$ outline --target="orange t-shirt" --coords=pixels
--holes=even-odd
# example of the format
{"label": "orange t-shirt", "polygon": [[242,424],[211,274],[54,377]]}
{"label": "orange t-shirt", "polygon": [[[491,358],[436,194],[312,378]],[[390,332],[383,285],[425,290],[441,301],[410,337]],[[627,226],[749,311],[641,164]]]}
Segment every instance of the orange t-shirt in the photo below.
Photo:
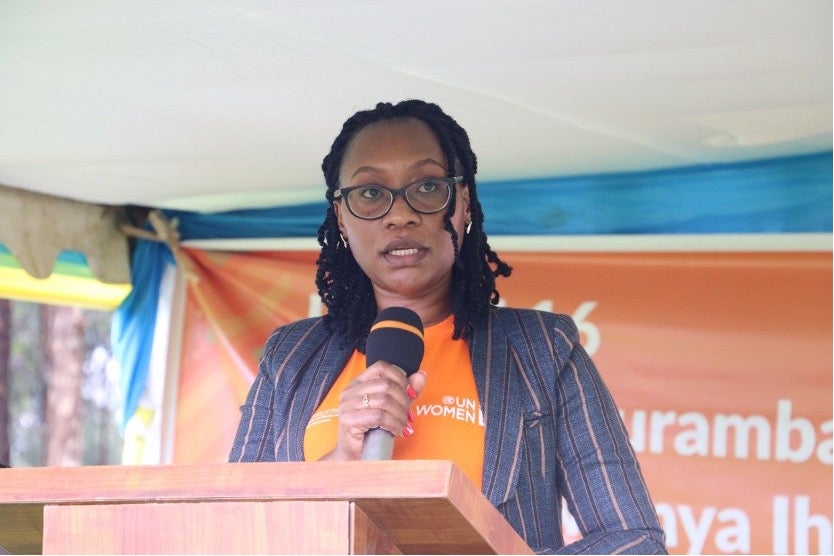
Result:
{"label": "orange t-shirt", "polygon": [[[420,368],[427,374],[426,386],[417,399],[412,401],[414,434],[407,438],[395,436],[393,459],[440,459],[454,461],[477,487],[481,489],[485,433],[483,417],[475,384],[467,342],[463,340],[452,340],[454,317],[450,317],[424,330],[425,352]],[[316,461],[333,448],[337,438],[339,393],[356,377],[366,369],[365,355],[356,350],[307,425],[304,442],[305,460]]]}

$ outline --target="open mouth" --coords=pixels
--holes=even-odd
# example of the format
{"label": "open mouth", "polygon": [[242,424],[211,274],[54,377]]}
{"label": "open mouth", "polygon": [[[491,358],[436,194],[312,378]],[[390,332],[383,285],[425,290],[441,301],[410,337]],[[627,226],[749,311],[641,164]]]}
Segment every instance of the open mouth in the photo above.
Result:
{"label": "open mouth", "polygon": [[413,239],[409,238],[399,238],[391,240],[383,249],[381,253],[385,256],[395,258],[405,258],[417,256],[422,252],[425,251],[425,247]]}
{"label": "open mouth", "polygon": [[414,247],[410,248],[394,249],[387,252],[388,255],[396,257],[403,257],[412,256],[417,254],[419,250]]}

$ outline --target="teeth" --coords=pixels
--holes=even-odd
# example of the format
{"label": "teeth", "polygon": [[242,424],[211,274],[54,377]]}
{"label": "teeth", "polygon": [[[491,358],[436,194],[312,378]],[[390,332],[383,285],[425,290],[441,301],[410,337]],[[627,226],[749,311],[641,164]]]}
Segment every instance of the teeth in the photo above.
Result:
{"label": "teeth", "polygon": [[418,250],[417,248],[409,248],[407,249],[399,249],[390,251],[389,254],[395,256],[408,256],[417,254]]}

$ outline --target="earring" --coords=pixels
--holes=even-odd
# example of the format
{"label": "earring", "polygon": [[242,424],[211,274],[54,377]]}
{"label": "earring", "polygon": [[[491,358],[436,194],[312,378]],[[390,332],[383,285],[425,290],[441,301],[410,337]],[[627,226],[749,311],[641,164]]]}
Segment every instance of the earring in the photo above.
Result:
{"label": "earring", "polygon": [[467,235],[470,233],[472,225],[472,221],[471,220],[466,224],[465,233]]}
{"label": "earring", "polygon": [[347,240],[342,234],[340,231],[339,235],[341,242],[344,248],[348,248],[349,244]]}

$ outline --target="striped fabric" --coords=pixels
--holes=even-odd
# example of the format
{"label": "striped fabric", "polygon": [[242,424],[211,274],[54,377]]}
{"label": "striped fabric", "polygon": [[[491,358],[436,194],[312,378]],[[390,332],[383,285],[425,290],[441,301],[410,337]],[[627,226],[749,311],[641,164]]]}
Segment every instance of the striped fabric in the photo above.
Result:
{"label": "striped fabric", "polygon": [[[473,369],[486,423],[483,493],[537,553],[665,553],[664,536],[618,411],[595,367],[578,342],[578,332],[569,317],[534,310],[494,308],[468,339]],[[352,352],[325,330],[321,319],[313,317],[280,328],[268,339],[257,378],[242,409],[242,417],[229,461],[303,461],[303,439],[306,424]],[[561,498],[565,499],[582,533],[583,539],[564,548],[561,518]]]}

